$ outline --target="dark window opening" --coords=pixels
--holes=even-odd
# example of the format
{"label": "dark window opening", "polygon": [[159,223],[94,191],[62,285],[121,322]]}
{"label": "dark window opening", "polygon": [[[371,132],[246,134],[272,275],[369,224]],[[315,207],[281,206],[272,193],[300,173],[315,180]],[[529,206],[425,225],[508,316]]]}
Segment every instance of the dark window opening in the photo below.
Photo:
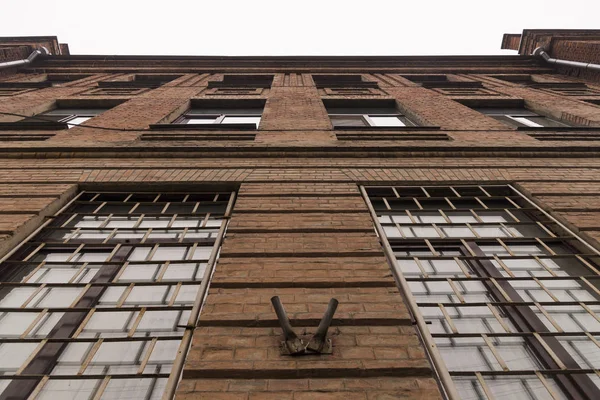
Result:
{"label": "dark window opening", "polygon": [[365,88],[363,87],[372,88],[377,88],[378,86],[377,82],[368,81],[364,80],[362,75],[312,75],[313,80],[318,88]]}
{"label": "dark window opening", "polygon": [[274,77],[273,75],[224,75],[222,81],[209,81],[208,86],[210,88],[270,88]]}

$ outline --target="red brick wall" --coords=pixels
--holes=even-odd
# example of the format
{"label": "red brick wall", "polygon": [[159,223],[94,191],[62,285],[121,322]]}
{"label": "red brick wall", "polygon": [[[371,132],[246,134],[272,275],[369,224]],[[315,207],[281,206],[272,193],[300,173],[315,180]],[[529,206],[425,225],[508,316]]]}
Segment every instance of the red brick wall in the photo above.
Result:
{"label": "red brick wall", "polygon": [[[435,71],[436,64],[418,66],[408,63],[391,72],[363,66],[365,78],[380,83],[381,96],[331,97],[392,99],[410,117],[423,124],[439,126],[453,141],[337,141],[319,92],[306,71],[286,67],[265,71],[276,74],[273,87],[254,97],[267,100],[256,141],[238,142],[223,140],[167,141],[140,141],[150,124],[171,121],[186,109],[191,98],[217,98],[206,93],[207,81],[222,78],[222,72],[169,67],[183,76],[158,89],[135,96],[115,97],[124,102],[85,124],[107,129],[79,128],[56,132],[48,141],[2,141],[0,163],[0,255],[14,245],[69,199],[79,188],[170,189],[197,189],[206,185],[224,183],[239,185],[237,201],[178,391],[180,399],[330,399],[441,398],[430,367],[381,248],[358,184],[395,184],[408,185],[514,183],[595,244],[600,240],[600,167],[598,142],[542,142],[485,116],[433,90],[424,89],[402,78],[400,74]],[[496,73],[546,73],[550,71],[525,63],[511,67],[467,60],[441,68],[461,80],[480,80],[496,94],[476,99],[518,99],[539,112],[594,127],[600,123],[600,108],[571,97],[559,96],[486,77]],[[64,66],[40,65],[36,73],[76,70],[95,74],[91,78],[0,99],[0,111],[29,115],[51,108],[56,101],[110,100],[116,98],[81,95],[101,80],[151,66],[126,64],[117,71],[83,63]],[[278,353],[281,332],[268,299],[279,294],[298,332],[309,335],[316,327],[330,297],[335,297],[341,302],[330,332],[334,347],[333,355],[292,358]],[[163,73],[167,67],[156,60],[152,66]],[[5,115],[0,121],[7,122],[19,119]],[[218,139],[222,131],[206,132]],[[421,133],[418,129],[394,133]],[[1,133],[21,134],[25,132],[14,130]],[[543,75],[549,79],[563,79],[553,75]],[[7,79],[25,79],[25,74]],[[254,72],[239,66],[237,71]]]}

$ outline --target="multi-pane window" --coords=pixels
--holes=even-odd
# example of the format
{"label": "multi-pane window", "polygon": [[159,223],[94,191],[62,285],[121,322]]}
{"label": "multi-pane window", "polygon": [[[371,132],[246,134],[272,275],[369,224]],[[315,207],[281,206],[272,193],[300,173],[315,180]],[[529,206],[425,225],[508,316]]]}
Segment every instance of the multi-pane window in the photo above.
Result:
{"label": "multi-pane window", "polygon": [[403,127],[416,125],[412,121],[393,107],[367,107],[359,108],[337,107],[327,107],[329,116],[334,128],[355,127]]}
{"label": "multi-pane window", "polygon": [[531,127],[535,128],[552,127],[565,127],[569,125],[545,116],[540,115],[524,108],[480,108],[476,110],[497,120],[511,126],[518,127]]}
{"label": "multi-pane window", "polygon": [[38,233],[0,263],[0,394],[1,398],[26,399],[32,393],[37,393],[37,399],[162,399],[178,382],[180,364],[175,364],[177,353],[186,353],[202,300],[201,284],[210,276],[234,197],[232,192],[175,193],[143,192],[83,192],[62,211],[44,225]]}
{"label": "multi-pane window", "polygon": [[100,114],[107,110],[103,108],[83,108],[79,109],[75,108],[59,108],[37,115],[35,119],[30,118],[35,121],[43,120],[59,122],[68,124],[69,128],[79,125]]}
{"label": "multi-pane window", "polygon": [[599,252],[558,223],[510,186],[497,186],[409,187],[367,187],[363,189],[371,205],[376,224],[401,283],[406,285],[412,312],[425,318],[421,335],[433,339],[460,399],[600,399],[600,299]]}
{"label": "multi-pane window", "polygon": [[185,113],[177,119],[174,123],[179,124],[214,125],[226,125],[253,126],[256,130],[260,123],[263,108],[229,109],[191,108]]}

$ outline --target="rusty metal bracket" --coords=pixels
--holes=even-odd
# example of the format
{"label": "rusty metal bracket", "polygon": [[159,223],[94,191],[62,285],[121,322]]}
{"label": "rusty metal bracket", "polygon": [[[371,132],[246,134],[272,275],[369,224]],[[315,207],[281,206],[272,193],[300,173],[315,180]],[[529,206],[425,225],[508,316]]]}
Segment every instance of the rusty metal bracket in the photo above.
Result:
{"label": "rusty metal bracket", "polygon": [[324,354],[332,354],[332,344],[331,340],[326,338],[328,329],[332,321],[339,302],[334,297],[330,300],[326,311],[318,326],[317,330],[309,342],[306,345],[294,332],[289,319],[278,296],[272,296],[271,302],[275,310],[276,314],[284,335],[285,340],[281,342],[280,350],[282,354],[291,355]]}
{"label": "rusty metal bracket", "polygon": [[292,355],[297,355],[305,352],[305,344],[294,332],[280,299],[279,296],[272,296],[271,301],[274,308],[284,335],[284,340],[281,344],[282,353]]}
{"label": "rusty metal bracket", "polygon": [[327,339],[327,333],[329,326],[330,326],[339,303],[335,298],[330,299],[330,300],[326,311],[318,326],[317,330],[306,347],[307,350],[321,354],[332,354],[332,344],[330,339]]}

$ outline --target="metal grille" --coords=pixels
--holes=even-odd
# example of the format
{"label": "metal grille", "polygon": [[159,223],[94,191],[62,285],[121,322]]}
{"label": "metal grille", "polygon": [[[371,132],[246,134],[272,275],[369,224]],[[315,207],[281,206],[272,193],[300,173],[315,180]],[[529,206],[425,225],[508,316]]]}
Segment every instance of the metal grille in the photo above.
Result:
{"label": "metal grille", "polygon": [[510,186],[410,187],[363,187],[362,191],[376,221],[376,226],[400,284],[405,291],[418,327],[449,398],[476,399],[600,399],[600,295],[597,251]]}
{"label": "metal grille", "polygon": [[175,389],[211,275],[235,196],[235,192],[166,193],[82,192],[68,205],[47,222],[32,236],[0,261],[0,399],[56,399],[150,399],[169,398]]}

